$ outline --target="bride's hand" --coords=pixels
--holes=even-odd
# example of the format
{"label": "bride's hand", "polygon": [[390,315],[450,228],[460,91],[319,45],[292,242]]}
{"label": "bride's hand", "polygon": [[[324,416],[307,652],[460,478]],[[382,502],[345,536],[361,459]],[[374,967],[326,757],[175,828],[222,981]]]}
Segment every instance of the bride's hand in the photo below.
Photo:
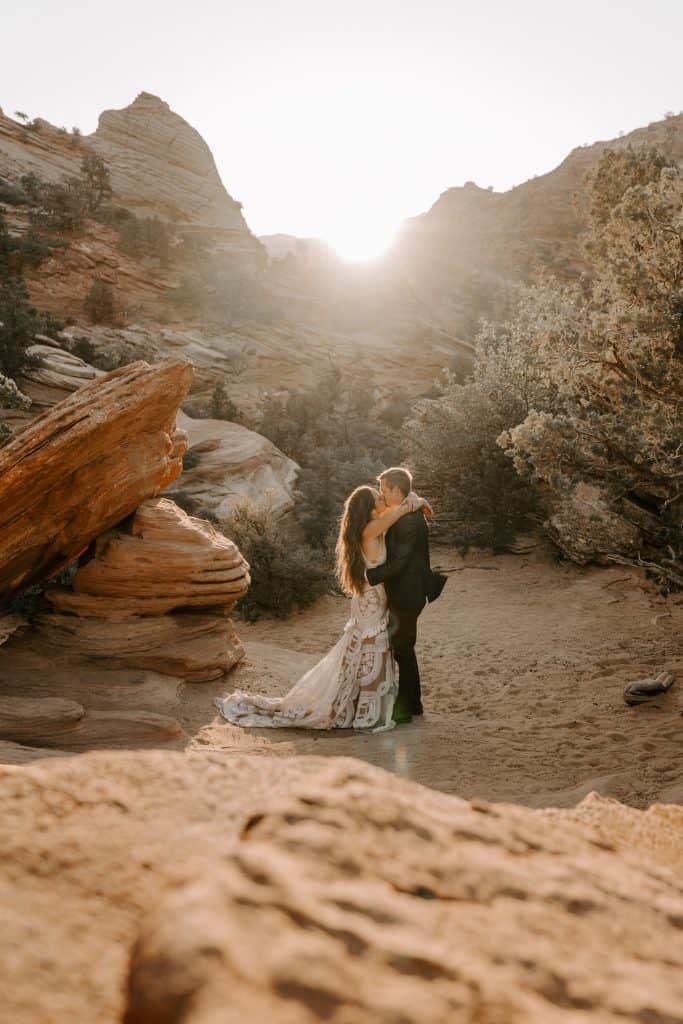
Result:
{"label": "bride's hand", "polygon": [[433,517],[433,511],[429,503],[423,498],[417,495],[415,492],[411,491],[406,498],[404,502],[408,512],[413,512],[421,509],[429,520]]}

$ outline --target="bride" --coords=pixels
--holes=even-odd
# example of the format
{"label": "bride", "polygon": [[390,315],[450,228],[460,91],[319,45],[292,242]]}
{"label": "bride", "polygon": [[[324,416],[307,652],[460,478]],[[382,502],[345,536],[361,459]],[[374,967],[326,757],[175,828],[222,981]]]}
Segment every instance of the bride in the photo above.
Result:
{"label": "bride", "polygon": [[386,559],[385,534],[402,516],[421,509],[430,516],[431,510],[427,502],[411,492],[399,506],[388,509],[378,491],[369,486],[360,486],[351,493],[345,504],[336,547],[338,580],[351,599],[351,615],[337,644],[282,697],[270,697],[237,691],[215,702],[224,718],[235,725],[265,727],[296,727],[314,729],[350,728],[380,731],[393,728],[392,711],[398,688],[398,676],[388,637],[388,609],[384,585],[370,586],[365,577],[366,568],[381,565]]}

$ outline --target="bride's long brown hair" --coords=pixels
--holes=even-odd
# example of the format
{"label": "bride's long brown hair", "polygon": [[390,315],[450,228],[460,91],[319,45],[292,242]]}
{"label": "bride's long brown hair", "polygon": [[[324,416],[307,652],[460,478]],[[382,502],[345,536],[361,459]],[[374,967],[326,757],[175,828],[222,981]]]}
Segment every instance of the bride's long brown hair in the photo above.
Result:
{"label": "bride's long brown hair", "polygon": [[344,591],[348,594],[362,594],[365,581],[365,562],[362,549],[362,535],[365,527],[372,517],[372,513],[376,507],[377,493],[371,486],[363,485],[358,487],[350,494],[345,503],[336,546],[336,569],[337,577]]}

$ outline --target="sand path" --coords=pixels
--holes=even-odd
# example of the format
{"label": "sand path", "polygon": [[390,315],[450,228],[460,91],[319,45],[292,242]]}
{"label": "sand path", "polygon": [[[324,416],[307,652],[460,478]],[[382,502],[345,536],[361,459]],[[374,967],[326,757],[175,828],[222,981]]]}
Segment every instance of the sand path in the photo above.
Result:
{"label": "sand path", "polygon": [[[354,756],[437,789],[464,797],[517,802],[533,806],[571,806],[592,790],[640,807],[659,802],[683,802],[683,603],[680,596],[666,600],[655,594],[639,572],[621,567],[583,569],[554,559],[541,547],[528,556],[470,554],[465,560],[445,548],[436,552],[434,564],[458,566],[439,601],[420,618],[418,653],[423,677],[425,717],[386,734],[370,735],[349,731],[245,730],[230,726],[213,714],[212,697],[227,692],[225,682],[184,688],[179,718],[192,737],[191,746],[234,754],[254,753],[270,756],[306,754]],[[348,613],[344,599],[327,597],[312,608],[283,621],[263,620],[240,628],[248,659],[230,675],[227,687],[281,693],[337,639]],[[634,709],[623,704],[622,691],[627,682],[654,674],[664,667],[676,672],[678,681],[667,695]]]}

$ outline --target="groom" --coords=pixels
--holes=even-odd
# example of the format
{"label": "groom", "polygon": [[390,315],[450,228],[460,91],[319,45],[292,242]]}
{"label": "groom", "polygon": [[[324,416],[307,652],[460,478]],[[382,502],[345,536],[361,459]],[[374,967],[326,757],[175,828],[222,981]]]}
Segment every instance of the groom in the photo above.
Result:
{"label": "groom", "polygon": [[[372,586],[384,583],[390,611],[389,632],[393,651],[399,668],[399,692],[394,707],[394,721],[401,723],[411,722],[413,715],[423,714],[419,671],[415,650],[418,618],[430,593],[433,575],[430,567],[428,529],[423,512],[419,510],[405,515],[388,530],[386,536],[387,559],[383,565],[367,569],[366,576]],[[401,468],[390,468],[381,473],[378,479],[382,496],[389,508],[400,505],[412,489],[412,476],[408,470]]]}

